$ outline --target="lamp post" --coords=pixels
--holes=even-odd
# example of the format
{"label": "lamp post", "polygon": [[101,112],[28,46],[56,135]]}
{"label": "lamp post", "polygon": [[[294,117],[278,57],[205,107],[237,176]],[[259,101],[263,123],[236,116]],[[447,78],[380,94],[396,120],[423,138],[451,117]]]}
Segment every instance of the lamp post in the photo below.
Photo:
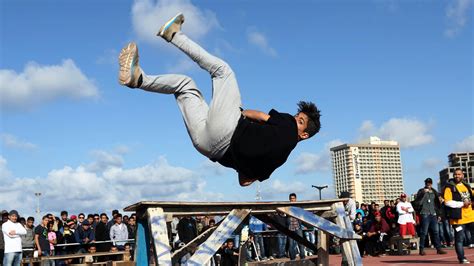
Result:
{"label": "lamp post", "polygon": [[321,200],[322,198],[321,191],[326,188],[328,188],[328,185],[322,186],[318,186],[312,185],[312,187],[318,189],[319,191],[319,199]]}
{"label": "lamp post", "polygon": [[41,218],[40,215],[40,196],[43,194],[40,192],[36,192],[34,193],[37,199],[37,206],[36,211],[38,222],[40,218]]}

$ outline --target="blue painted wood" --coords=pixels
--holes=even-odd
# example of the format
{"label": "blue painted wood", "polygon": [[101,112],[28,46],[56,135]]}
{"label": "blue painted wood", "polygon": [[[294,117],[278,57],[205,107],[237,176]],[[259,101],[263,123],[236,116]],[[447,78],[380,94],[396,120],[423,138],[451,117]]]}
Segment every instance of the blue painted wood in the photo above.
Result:
{"label": "blue painted wood", "polygon": [[[146,218],[144,219],[138,219],[137,222],[136,240],[135,251],[135,258],[136,264],[138,266],[145,265],[149,265],[150,243],[150,238],[148,222]],[[137,217],[141,217],[139,216],[137,215]]]}

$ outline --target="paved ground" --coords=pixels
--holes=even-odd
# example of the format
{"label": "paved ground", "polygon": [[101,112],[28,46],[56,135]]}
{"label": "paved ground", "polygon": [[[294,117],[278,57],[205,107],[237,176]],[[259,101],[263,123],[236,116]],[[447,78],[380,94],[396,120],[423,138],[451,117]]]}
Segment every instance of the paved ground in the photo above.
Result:
{"label": "paved ground", "polygon": [[[457,258],[455,251],[452,247],[445,249],[448,253],[444,255],[437,255],[436,250],[432,249],[425,249],[427,255],[423,256],[418,255],[414,250],[411,255],[403,256],[395,256],[387,255],[383,257],[363,257],[363,265],[415,265],[419,266],[426,265],[440,265],[459,264]],[[468,260],[474,265],[474,249],[469,249],[465,248],[465,255]],[[330,265],[340,265],[341,259],[341,255],[330,255]]]}

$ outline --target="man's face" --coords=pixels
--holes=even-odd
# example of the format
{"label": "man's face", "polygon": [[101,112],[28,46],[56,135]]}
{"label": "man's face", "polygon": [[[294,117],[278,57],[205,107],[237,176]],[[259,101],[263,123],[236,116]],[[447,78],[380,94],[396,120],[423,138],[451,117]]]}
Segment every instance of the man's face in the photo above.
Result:
{"label": "man's face", "polygon": [[97,214],[97,216],[94,216],[94,222],[97,222],[97,224],[100,220],[100,218]]}
{"label": "man's face", "polygon": [[9,219],[11,222],[16,223],[18,219],[18,216],[15,214],[11,214],[13,215],[9,215]]}
{"label": "man's face", "polygon": [[2,215],[2,221],[3,223],[7,222],[9,218],[8,214],[4,214],[6,215]]}
{"label": "man's face", "polygon": [[129,225],[134,226],[136,223],[135,218],[131,217],[130,219],[129,217]]}
{"label": "man's face", "polygon": [[114,246],[110,249],[110,252],[117,252],[118,250],[118,248]]}
{"label": "man's face", "polygon": [[86,231],[90,228],[89,225],[82,225],[83,230]]}
{"label": "man's face", "polygon": [[389,206],[389,201],[387,200],[384,201],[384,206],[388,206],[387,207]]}
{"label": "man's face", "polygon": [[297,200],[296,196],[293,195],[289,197],[290,202],[296,202]]}
{"label": "man's face", "polygon": [[88,219],[87,219],[90,224],[93,224],[94,220],[94,218],[92,217],[88,217]]}
{"label": "man's face", "polygon": [[89,253],[96,253],[96,247],[94,246],[90,246],[89,249]]}
{"label": "man's face", "polygon": [[49,221],[54,222],[54,216],[53,215],[49,215],[49,217],[48,215]]}
{"label": "man's face", "polygon": [[122,222],[122,217],[118,216],[117,216],[115,220],[117,224],[121,224]]}
{"label": "man's face", "polygon": [[377,203],[374,207],[375,212],[376,211],[379,211],[380,209],[379,205]]}
{"label": "man's face", "polygon": [[425,182],[425,187],[429,189],[433,188],[432,187],[432,183],[430,182]]}
{"label": "man's face", "polygon": [[460,183],[463,180],[464,176],[463,172],[461,170],[457,170],[456,172],[455,170],[454,176],[454,180],[456,183]]}
{"label": "man's face", "polygon": [[129,217],[128,216],[124,216],[122,220],[123,220],[124,223],[128,223],[129,219]]}
{"label": "man's face", "polygon": [[49,222],[50,221],[48,217],[45,217],[42,221],[43,226],[46,227],[47,227],[47,226]]}
{"label": "man's face", "polygon": [[377,222],[380,222],[382,217],[380,216],[376,216],[375,219]]}
{"label": "man's face", "polygon": [[230,243],[229,241],[227,247],[228,245],[228,248],[232,249],[234,245],[234,243],[230,241]]}
{"label": "man's face", "polygon": [[309,134],[306,131],[308,125],[309,117],[304,113],[301,112],[294,116],[297,124],[298,134],[299,140],[303,140],[309,138]]}
{"label": "man's face", "polygon": [[85,217],[84,215],[79,215],[78,219],[79,223],[82,223],[84,221]]}
{"label": "man's face", "polygon": [[26,224],[28,228],[32,228],[34,223],[34,221],[32,220],[27,220],[27,223]]}
{"label": "man's face", "polygon": [[399,199],[403,202],[406,202],[406,197],[402,197]]}
{"label": "man's face", "polygon": [[107,216],[103,215],[101,217],[101,222],[103,223],[107,223],[108,221],[108,220]]}
{"label": "man's face", "polygon": [[63,221],[67,221],[68,216],[67,218],[68,215],[67,214],[63,214],[62,216],[61,214],[61,218]]}

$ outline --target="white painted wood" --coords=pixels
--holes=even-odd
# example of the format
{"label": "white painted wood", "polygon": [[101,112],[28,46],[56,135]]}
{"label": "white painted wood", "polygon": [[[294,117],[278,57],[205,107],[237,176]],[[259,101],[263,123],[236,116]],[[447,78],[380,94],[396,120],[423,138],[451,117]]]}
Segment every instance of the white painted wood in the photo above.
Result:
{"label": "white painted wood", "polygon": [[156,208],[148,208],[147,210],[148,220],[154,247],[154,254],[157,265],[172,265],[171,260],[171,256],[167,230],[166,220],[166,216],[162,208]]}

